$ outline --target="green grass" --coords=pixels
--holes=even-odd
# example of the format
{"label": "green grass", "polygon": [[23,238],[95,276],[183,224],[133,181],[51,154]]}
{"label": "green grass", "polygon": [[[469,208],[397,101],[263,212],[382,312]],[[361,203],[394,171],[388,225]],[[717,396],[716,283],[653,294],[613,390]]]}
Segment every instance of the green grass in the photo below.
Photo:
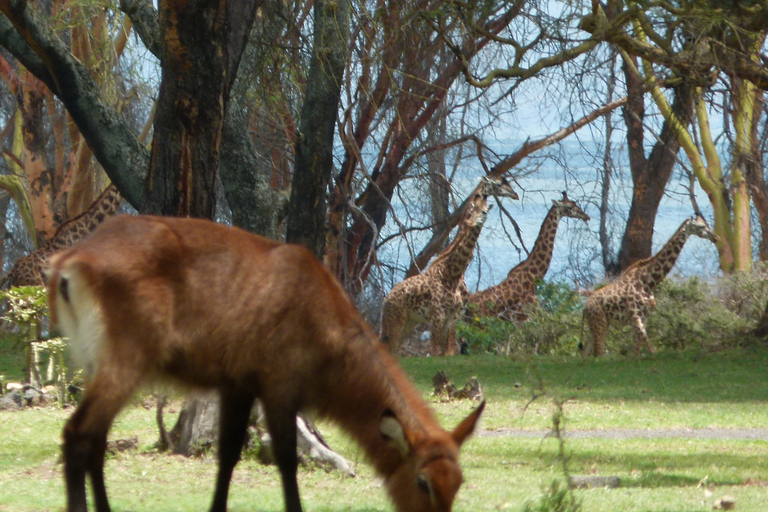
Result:
{"label": "green grass", "polygon": [[[450,429],[475,406],[467,401],[445,402],[431,396],[431,377],[441,369],[460,387],[470,376],[477,376],[489,401],[479,428],[486,430],[508,429],[543,430],[551,428],[555,400],[564,401],[565,429],[751,428],[768,426],[768,348],[744,348],[712,353],[702,351],[662,352],[654,356],[605,358],[585,361],[575,357],[540,357],[523,360],[494,356],[404,359],[401,363],[431,402],[443,424]],[[619,476],[622,484],[616,489],[577,490],[576,494],[585,512],[648,511],[710,511],[715,500],[727,494],[735,497],[738,511],[764,511],[768,500],[768,441],[676,439],[567,439],[568,464],[571,474]],[[212,495],[217,461],[212,457],[190,459],[153,453],[151,446],[157,440],[154,411],[143,408],[138,400],[119,416],[110,438],[139,436],[140,451],[110,457],[105,470],[114,511],[195,511],[207,509]],[[522,511],[527,504],[534,504],[562,473],[555,439],[536,437],[482,437],[471,438],[461,453],[466,482],[459,495],[454,511]],[[0,512],[63,510],[64,494],[59,457],[60,431],[70,412],[50,408],[0,413]],[[361,453],[341,432],[326,423],[320,425],[330,444],[355,464],[358,478],[304,468],[300,472],[301,495],[307,511],[356,511],[391,510],[379,479],[363,461]],[[277,470],[246,459],[236,468],[229,509],[234,512],[251,510],[280,511],[283,506]],[[542,384],[546,395],[528,403]],[[167,423],[176,418],[169,413]]]}

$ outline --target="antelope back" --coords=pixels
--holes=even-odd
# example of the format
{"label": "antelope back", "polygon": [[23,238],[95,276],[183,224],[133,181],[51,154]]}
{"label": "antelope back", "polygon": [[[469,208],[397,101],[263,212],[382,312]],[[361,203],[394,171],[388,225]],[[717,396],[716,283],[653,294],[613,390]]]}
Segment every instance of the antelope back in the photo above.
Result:
{"label": "antelope back", "polygon": [[[84,367],[95,371],[102,364],[123,365],[127,359],[145,372],[172,375],[189,384],[209,387],[232,381],[242,385],[258,385],[258,378],[291,383],[301,372],[315,373],[311,367],[323,359],[345,325],[363,323],[336,283],[309,252],[300,246],[282,244],[204,220],[119,216],[109,220],[81,243],[58,254],[53,260],[48,280],[52,320],[72,339],[73,350]],[[130,355],[124,354],[123,346],[130,346]]]}

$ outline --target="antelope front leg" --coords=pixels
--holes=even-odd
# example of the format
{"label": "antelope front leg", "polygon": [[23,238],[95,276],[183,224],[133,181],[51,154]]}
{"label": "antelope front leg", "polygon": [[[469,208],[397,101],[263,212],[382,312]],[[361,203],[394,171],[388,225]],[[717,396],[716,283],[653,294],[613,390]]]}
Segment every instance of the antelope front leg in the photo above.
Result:
{"label": "antelope front leg", "polygon": [[298,460],[297,455],[297,436],[296,413],[292,412],[283,404],[273,405],[266,400],[262,400],[264,407],[268,430],[273,440],[273,453],[281,475],[285,505],[285,511],[290,512],[302,512],[297,477]]}
{"label": "antelope front leg", "polygon": [[100,369],[96,375],[88,384],[84,399],[67,422],[63,431],[64,445],[64,473],[67,492],[67,512],[86,512],[86,474],[90,475],[96,512],[110,512],[104,480],[104,458],[106,450],[108,432],[115,417],[132,394],[140,378],[134,373],[118,366],[104,364],[111,370]]}
{"label": "antelope front leg", "polygon": [[252,394],[236,390],[221,391],[221,404],[219,450],[219,467],[215,492],[211,512],[226,512],[229,488],[234,467],[240,459],[241,452],[247,435],[247,427],[254,401]]}

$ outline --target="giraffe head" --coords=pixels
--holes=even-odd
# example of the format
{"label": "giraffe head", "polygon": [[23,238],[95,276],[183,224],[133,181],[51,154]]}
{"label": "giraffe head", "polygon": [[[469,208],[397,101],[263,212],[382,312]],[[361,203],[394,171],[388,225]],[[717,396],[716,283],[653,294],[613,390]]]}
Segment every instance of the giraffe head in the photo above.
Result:
{"label": "giraffe head", "polygon": [[698,213],[694,215],[694,216],[687,220],[683,228],[684,233],[688,235],[694,235],[704,239],[707,239],[717,244],[718,239],[717,235],[709,228],[704,218]]}
{"label": "giraffe head", "polygon": [[561,217],[569,217],[579,219],[588,222],[590,218],[576,203],[568,198],[566,192],[563,192],[563,197],[561,201],[555,200],[552,201]]}
{"label": "giraffe head", "polygon": [[477,190],[477,194],[481,194],[487,198],[488,196],[501,197],[508,197],[514,200],[518,200],[519,198],[518,194],[514,191],[508,181],[504,177],[498,178],[486,175],[481,178],[481,185]]}

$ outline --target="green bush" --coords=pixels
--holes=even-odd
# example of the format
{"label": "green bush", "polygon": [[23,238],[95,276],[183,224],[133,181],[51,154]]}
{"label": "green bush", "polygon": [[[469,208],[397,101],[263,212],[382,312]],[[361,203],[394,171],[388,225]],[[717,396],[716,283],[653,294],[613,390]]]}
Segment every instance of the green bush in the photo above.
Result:
{"label": "green bush", "polygon": [[506,320],[494,317],[475,317],[470,320],[461,321],[457,322],[457,336],[462,346],[463,353],[472,354],[492,353],[499,354],[505,354],[509,352],[509,340],[516,329],[516,324]]}
{"label": "green bush", "polygon": [[[740,290],[734,285],[727,286],[733,303],[742,305],[730,309],[716,292],[716,287],[696,277],[687,280],[667,279],[660,284],[655,293],[657,305],[647,323],[647,331],[652,344],[670,349],[679,350],[690,348],[705,348],[712,345],[734,346],[739,344],[751,320],[738,315],[737,311],[746,312],[744,305],[752,293],[747,286]],[[718,281],[718,288],[733,278],[727,277]],[[764,307],[764,299],[760,307]]]}
{"label": "green bush", "polygon": [[732,275],[720,277],[715,284],[713,292],[722,303],[724,307],[747,322],[757,322],[761,317],[768,299],[768,262],[755,262],[753,271],[749,273],[741,272]]}
{"label": "green bush", "polygon": [[[12,349],[25,351],[25,375],[24,380],[35,385],[53,382],[57,383],[59,404],[63,406],[67,399],[66,388],[67,367],[65,354],[67,345],[62,338],[49,336],[46,328],[48,311],[47,296],[44,288],[36,286],[24,286],[0,291],[0,298],[5,302],[5,312],[0,318],[14,331],[18,341],[12,344]],[[46,375],[40,368],[43,355],[48,355],[50,375]]]}
{"label": "green bush", "polygon": [[542,281],[537,287],[537,295],[541,306],[528,308],[528,320],[521,323],[514,322],[495,317],[476,317],[457,323],[457,334],[463,345],[465,351],[472,354],[483,353],[491,353],[508,355],[512,353],[531,354],[575,354],[580,338],[581,321],[583,302],[581,296],[564,283],[550,283]]}
{"label": "green bush", "polygon": [[[695,277],[687,279],[667,278],[655,289],[656,307],[649,318],[646,326],[652,346],[672,350],[737,346],[751,340],[744,334],[754,327],[764,311],[768,295],[768,266],[758,263],[753,272],[721,277],[711,282]],[[540,282],[536,290],[541,306],[529,308],[527,322],[517,323],[494,317],[473,317],[458,324],[458,335],[468,353],[481,353],[536,355],[569,355],[578,353],[578,345],[589,329],[582,320],[584,297],[563,283]],[[634,346],[634,333],[631,327],[612,324],[606,342],[609,352],[621,354],[629,354]]]}

